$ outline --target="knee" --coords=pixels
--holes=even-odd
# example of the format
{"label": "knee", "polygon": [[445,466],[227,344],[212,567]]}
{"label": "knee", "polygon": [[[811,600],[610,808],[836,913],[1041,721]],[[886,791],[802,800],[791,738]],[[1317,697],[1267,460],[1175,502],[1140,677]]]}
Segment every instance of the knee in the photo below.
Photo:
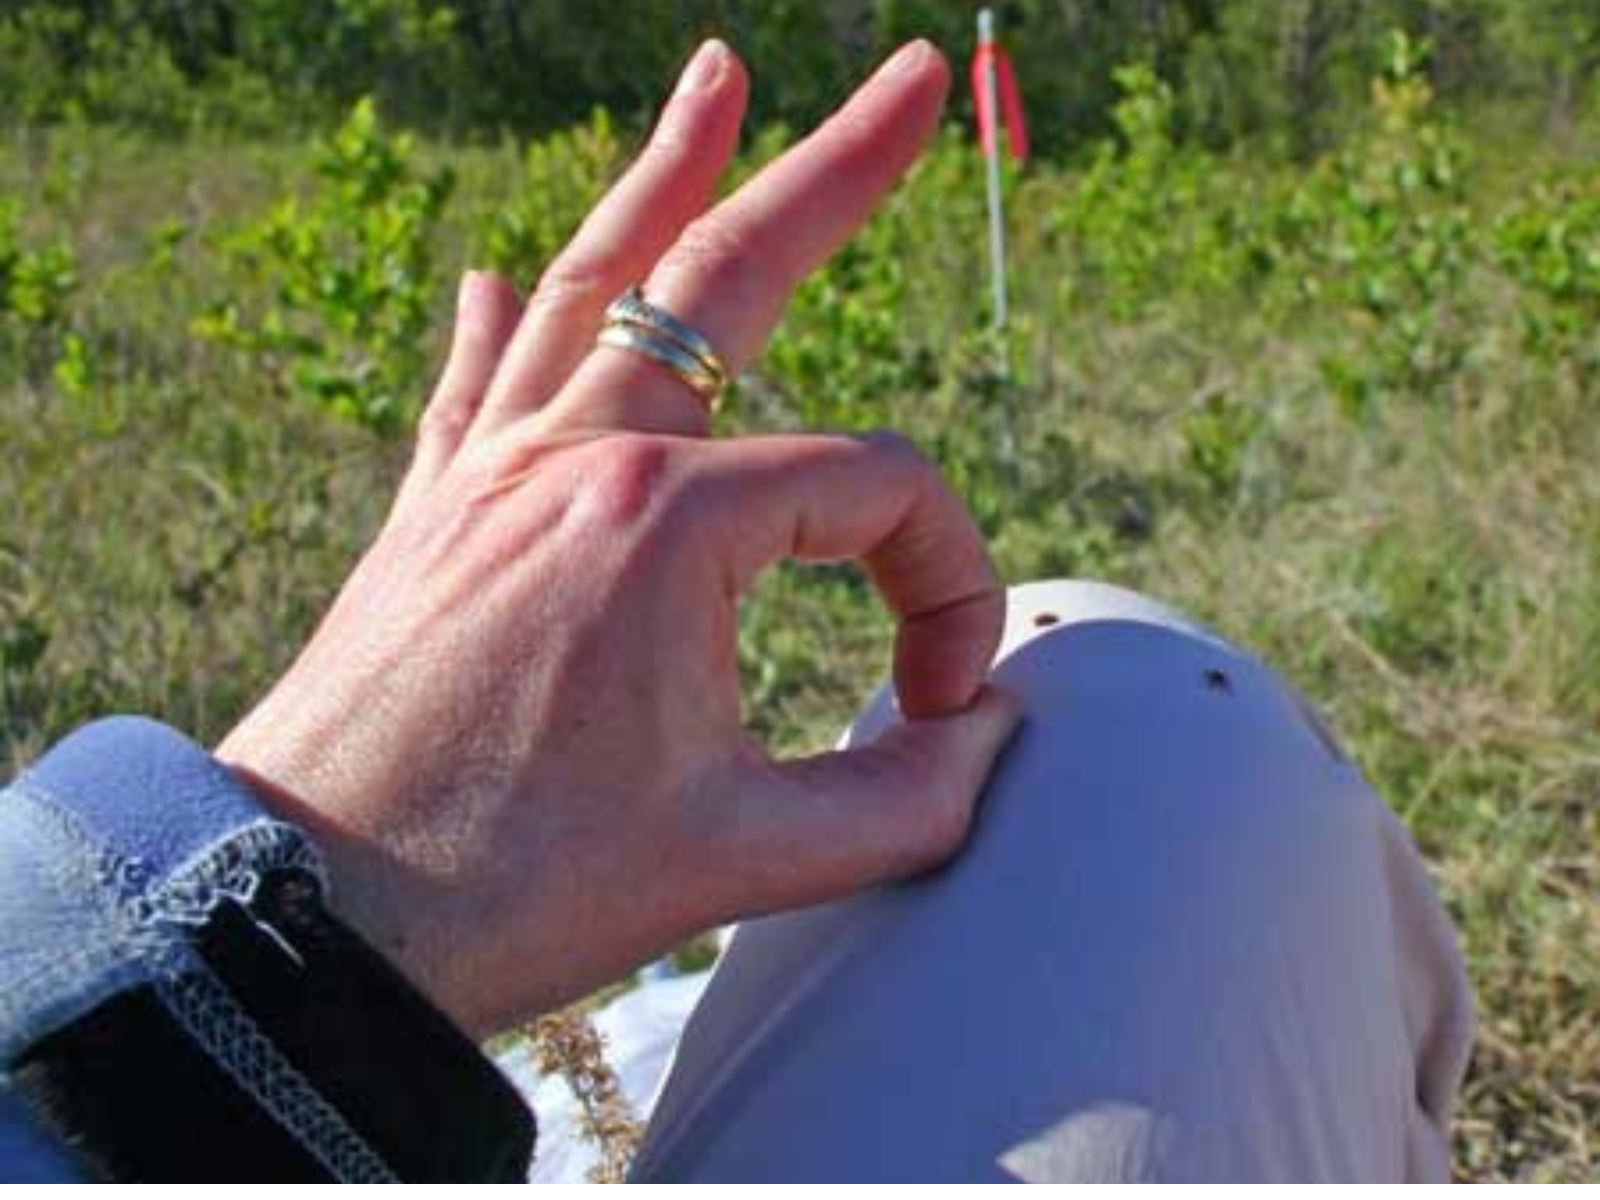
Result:
{"label": "knee", "polygon": [[[979,889],[990,877],[1043,890],[1055,912],[1086,906],[1154,947],[1215,955],[1223,946],[1270,954],[1304,941],[1336,911],[1352,903],[1352,889],[1370,870],[1382,805],[1296,692],[1271,670],[1203,627],[1143,596],[1101,584],[1048,582],[1011,589],[1005,638],[992,677],[1024,699],[1028,722],[989,786],[972,844],[951,872]],[[851,731],[851,741],[872,736],[893,717],[891,700],[881,696]]]}
{"label": "knee", "polygon": [[[1371,819],[1375,797],[1309,705],[1278,674],[1203,626],[1145,596],[1106,584],[1048,580],[1014,587],[1009,592],[1006,630],[991,676],[1021,697],[1027,706],[1027,726],[989,788],[993,809],[1022,809],[1029,821],[1052,826],[1059,820],[1108,832],[1122,824],[1146,840],[1199,848],[1225,838],[1241,849],[1268,850],[1262,839],[1281,838],[1277,857],[1294,857],[1292,841],[1308,838],[1323,847],[1342,821]],[[887,689],[869,705],[844,739],[848,744],[871,739],[897,718]]]}
{"label": "knee", "polygon": [[[743,927],[686,1036],[648,1166],[733,1178],[761,1168],[861,1177],[869,1169],[968,1179],[1069,1169],[1007,1156],[1026,1145],[1071,1146],[1080,1131],[1101,1149],[1145,1128],[1099,1121],[1095,1113],[1149,1112],[1211,1158],[1171,1168],[1190,1175],[1314,1175],[1323,1143],[1358,1145],[1342,1098],[1381,1095],[1397,1129],[1413,1093],[1395,968],[1382,806],[1280,678],[1232,646],[1153,601],[1100,585],[1046,584],[1014,589],[995,678],[1023,698],[1029,720],[989,784],[972,840],[956,862],[933,877]],[[778,1120],[795,1098],[859,1086],[863,1061],[914,1099],[915,1121],[865,1121],[848,1106],[810,1106],[802,1129]],[[673,1100],[704,1089],[695,1069],[715,1063],[725,1123],[673,1118]],[[1226,1153],[1249,1134],[1248,1113],[1284,1114],[1271,1143]],[[846,739],[868,739],[894,718],[891,697],[880,695]],[[1307,1102],[1308,1079],[1326,1085]],[[688,1115],[712,1111],[703,1097]]]}

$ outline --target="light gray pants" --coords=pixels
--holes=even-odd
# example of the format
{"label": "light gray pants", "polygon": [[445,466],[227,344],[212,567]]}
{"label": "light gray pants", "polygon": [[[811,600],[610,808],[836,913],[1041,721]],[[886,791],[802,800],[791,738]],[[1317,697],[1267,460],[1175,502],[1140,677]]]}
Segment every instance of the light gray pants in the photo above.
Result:
{"label": "light gray pants", "polygon": [[[1097,585],[1049,583],[1015,589],[996,678],[1026,698],[1030,719],[992,781],[969,849],[936,876],[742,926],[687,1027],[634,1171],[643,1180],[1436,1180],[1448,1177],[1449,1121],[1472,1041],[1472,999],[1454,937],[1407,834],[1295,694],[1275,675],[1221,640],[1137,595]],[[849,735],[868,739],[895,717],[881,695]]]}

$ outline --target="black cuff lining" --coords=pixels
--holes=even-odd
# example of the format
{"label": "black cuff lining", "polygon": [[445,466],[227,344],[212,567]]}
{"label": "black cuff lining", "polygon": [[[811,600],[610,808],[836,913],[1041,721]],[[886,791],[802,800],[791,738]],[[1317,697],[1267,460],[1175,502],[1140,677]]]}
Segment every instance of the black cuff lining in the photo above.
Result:
{"label": "black cuff lining", "polygon": [[[313,876],[291,869],[267,876],[250,907],[223,903],[195,940],[201,957],[278,1050],[400,1178],[409,1182],[525,1180],[535,1135],[532,1114],[497,1068],[382,957],[324,911]],[[13,1082],[55,1132],[107,1178],[161,1181],[188,1179],[286,1181],[327,1180],[327,1170],[184,1033],[151,987],[126,992],[38,1042],[14,1067]]]}

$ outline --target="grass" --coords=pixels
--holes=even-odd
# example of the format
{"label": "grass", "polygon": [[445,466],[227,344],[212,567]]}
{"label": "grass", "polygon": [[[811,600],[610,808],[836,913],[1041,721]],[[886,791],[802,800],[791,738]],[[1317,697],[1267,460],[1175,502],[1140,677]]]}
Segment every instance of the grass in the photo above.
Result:
{"label": "grass", "polygon": [[[858,253],[805,293],[769,362],[741,386],[734,428],[880,424],[905,428],[942,457],[979,509],[1009,578],[1094,574],[1150,592],[1202,619],[1278,666],[1316,702],[1419,839],[1466,941],[1484,1021],[1457,1144],[1460,1171],[1476,1179],[1600,1179],[1600,669],[1600,400],[1582,341],[1543,357],[1528,350],[1520,321],[1531,302],[1479,256],[1445,311],[1465,352],[1443,379],[1389,387],[1356,416],[1343,408],[1325,363],[1376,336],[1347,303],[1178,287],[1111,315],[1101,296],[1068,293],[1086,243],[1058,223],[1081,179],[1043,168],[1017,193],[1015,376],[1002,380],[986,365],[981,228],[959,164],[947,153],[924,171]],[[153,713],[214,740],[287,662],[381,517],[405,451],[299,403],[260,362],[190,334],[189,321],[216,298],[263,287],[233,277],[211,234],[248,219],[305,172],[302,145],[146,144],[97,130],[22,135],[0,148],[0,193],[22,199],[26,237],[68,236],[80,260],[70,327],[87,342],[93,385],[74,394],[52,375],[61,330],[0,325],[0,771],[16,770],[78,722],[116,709]],[[832,568],[773,575],[747,612],[741,647],[752,721],[783,751],[826,743],[885,670],[888,626],[854,572]],[[424,147],[424,159],[454,163],[461,183],[436,237],[441,264],[481,262],[491,214],[529,199],[516,149]],[[177,217],[192,231],[161,254],[151,232]],[[441,347],[451,288],[441,275],[431,344]],[[1520,156],[1511,167],[1558,176],[1574,167]],[[1498,173],[1479,194],[1519,195]]]}

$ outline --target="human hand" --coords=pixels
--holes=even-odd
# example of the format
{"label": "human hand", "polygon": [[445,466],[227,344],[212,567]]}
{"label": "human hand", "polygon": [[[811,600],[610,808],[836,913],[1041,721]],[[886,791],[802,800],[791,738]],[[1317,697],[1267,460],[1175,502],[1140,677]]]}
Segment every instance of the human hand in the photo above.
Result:
{"label": "human hand", "polygon": [[[416,455],[389,519],[297,663],[219,747],[218,756],[320,841],[332,875],[332,904],[468,1032],[483,1036],[586,993],[709,925],[824,899],[937,864],[959,847],[989,768],[1019,718],[1014,702],[982,685],[1002,627],[1003,592],[968,510],[928,462],[898,437],[785,436],[711,441],[704,403],[666,367],[623,349],[593,346],[605,305],[631,283],[706,335],[736,371],[758,351],[794,287],[862,223],[935,132],[948,82],[947,65],[925,42],[907,46],[818,131],[708,213],[717,179],[735,149],[748,86],[741,64],[721,43],[708,43],[690,63],[647,148],[545,274],[525,309],[507,281],[478,273],[464,280],[451,356],[421,424]],[[738,599],[761,570],[788,555],[809,560],[862,559],[898,623],[894,678],[907,722],[872,746],[779,763],[741,729],[736,645]]]}

